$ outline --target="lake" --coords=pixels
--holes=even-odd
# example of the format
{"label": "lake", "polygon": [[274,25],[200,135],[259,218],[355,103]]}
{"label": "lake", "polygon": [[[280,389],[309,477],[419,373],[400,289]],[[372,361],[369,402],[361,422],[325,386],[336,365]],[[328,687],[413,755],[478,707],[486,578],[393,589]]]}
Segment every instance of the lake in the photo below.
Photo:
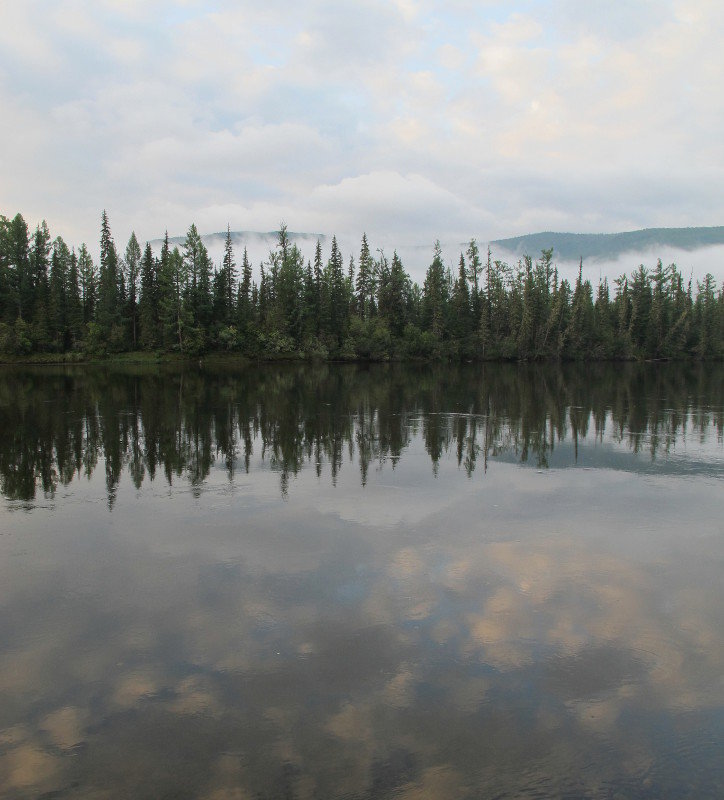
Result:
{"label": "lake", "polygon": [[318,365],[4,368],[0,374],[0,796],[7,798],[543,798],[722,798],[724,782],[724,365]]}

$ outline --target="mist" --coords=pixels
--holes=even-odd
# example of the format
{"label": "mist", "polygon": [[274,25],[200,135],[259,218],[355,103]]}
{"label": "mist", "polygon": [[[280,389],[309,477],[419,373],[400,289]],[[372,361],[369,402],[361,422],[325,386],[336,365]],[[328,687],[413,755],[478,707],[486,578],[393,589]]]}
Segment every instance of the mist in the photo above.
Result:
{"label": "mist", "polygon": [[[610,258],[588,258],[583,260],[583,276],[595,286],[599,280],[606,279],[612,288],[614,280],[624,274],[631,275],[641,264],[648,269],[654,269],[659,258],[666,265],[674,263],[685,276],[694,282],[702,280],[707,273],[711,273],[719,286],[724,282],[724,244],[688,250],[666,246],[626,252]],[[435,243],[434,239],[427,243],[396,243],[387,237],[377,240],[367,237],[371,252],[378,258],[382,253],[389,259],[397,252],[412,280],[422,286],[427,269],[432,260]],[[277,243],[277,231],[263,232],[232,232],[232,243],[237,269],[242,262],[244,247],[252,266],[253,279],[258,281],[261,263],[266,264]],[[317,240],[321,242],[324,263],[328,259],[333,236],[329,234],[290,232],[290,239],[299,249],[305,260],[313,261]],[[467,252],[468,242],[449,242],[440,242],[444,261],[455,277],[458,269],[460,254]],[[215,267],[220,267],[223,258],[225,237],[224,231],[201,235]],[[347,266],[351,255],[357,265],[361,241],[361,233],[359,237],[337,236],[337,241]],[[572,285],[578,275],[579,260],[558,259],[554,257],[554,263],[558,268],[560,278],[566,278]],[[523,256],[491,243],[491,259],[504,261],[514,268]],[[489,243],[482,237],[475,237],[484,261]],[[155,254],[159,255],[162,239],[157,239],[150,242]],[[171,238],[171,245],[183,246],[183,235]],[[534,259],[541,255],[537,252],[528,254]]]}

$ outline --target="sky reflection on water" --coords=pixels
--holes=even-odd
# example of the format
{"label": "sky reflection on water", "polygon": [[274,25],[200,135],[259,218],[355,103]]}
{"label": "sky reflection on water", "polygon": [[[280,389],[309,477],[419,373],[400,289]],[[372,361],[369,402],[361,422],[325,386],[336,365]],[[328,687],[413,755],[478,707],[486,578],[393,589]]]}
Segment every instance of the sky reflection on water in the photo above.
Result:
{"label": "sky reflection on water", "polygon": [[[0,385],[0,473],[5,500],[0,519],[0,792],[9,797],[244,797],[718,797],[724,793],[724,688],[722,476],[722,368],[606,371],[498,368],[443,369],[269,368],[201,374],[9,373]],[[34,465],[30,481],[17,464]]]}

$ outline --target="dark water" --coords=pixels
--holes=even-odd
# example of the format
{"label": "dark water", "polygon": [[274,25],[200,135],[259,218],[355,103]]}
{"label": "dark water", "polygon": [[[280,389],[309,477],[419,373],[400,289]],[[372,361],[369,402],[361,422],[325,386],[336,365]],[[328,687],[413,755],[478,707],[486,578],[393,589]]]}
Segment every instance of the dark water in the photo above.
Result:
{"label": "dark water", "polygon": [[269,367],[225,370],[85,369],[0,372],[0,796],[10,798],[500,798],[505,797],[724,798],[724,368],[720,366],[617,367]]}

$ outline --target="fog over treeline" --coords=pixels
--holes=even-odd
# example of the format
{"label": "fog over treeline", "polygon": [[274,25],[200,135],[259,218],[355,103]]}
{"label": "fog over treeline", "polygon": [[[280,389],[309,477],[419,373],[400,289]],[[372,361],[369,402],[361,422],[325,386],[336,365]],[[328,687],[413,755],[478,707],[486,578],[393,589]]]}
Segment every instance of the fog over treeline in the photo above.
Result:
{"label": "fog over treeline", "polygon": [[510,263],[479,246],[474,238],[461,247],[455,265],[445,258],[439,241],[432,247],[423,281],[413,281],[397,250],[376,248],[363,233],[357,249],[344,253],[336,238],[313,237],[314,253],[307,257],[283,224],[272,247],[255,271],[247,247],[240,252],[229,229],[223,237],[223,254],[216,264],[193,223],[181,243],[172,242],[167,235],[155,253],[150,242],[142,247],[133,232],[124,248],[116,246],[107,213],[101,215],[100,254],[97,264],[85,243],[72,248],[59,236],[54,238],[44,221],[32,233],[21,214],[0,218],[0,353],[20,357],[35,353],[97,355],[143,350],[197,355],[218,350],[254,358],[295,357],[384,360],[401,358],[486,360],[505,359],[617,359],[720,358],[724,353],[724,294],[709,270],[700,279],[684,275],[677,265],[658,260],[653,268],[639,267],[610,281],[603,275],[594,283],[585,275],[582,261],[572,279],[561,273],[550,248]]}
{"label": "fog over treeline", "polygon": [[[724,280],[724,227],[714,228],[699,227],[638,230],[622,234],[573,234],[549,232],[488,241],[483,237],[476,237],[481,251],[490,248],[492,259],[515,264],[527,254],[539,254],[544,249],[553,248],[553,256],[561,277],[574,283],[582,257],[583,261],[583,275],[593,281],[606,277],[611,285],[616,278],[642,264],[650,269],[655,267],[659,258],[666,264],[675,263],[685,277],[699,278],[710,272],[719,284]],[[368,233],[368,240],[374,243],[373,249],[398,253],[413,281],[423,283],[433,246],[432,242],[415,242],[408,237],[373,234]],[[239,254],[246,248],[251,262],[253,278],[258,279],[260,264],[268,259],[269,251],[275,249],[278,239],[278,230],[258,231],[231,229],[233,250]],[[324,233],[288,231],[290,242],[297,245],[305,260],[313,258],[317,239],[321,240],[323,248],[328,247],[332,237]],[[201,238],[214,264],[222,262],[227,230],[211,233],[201,233]],[[440,243],[444,264],[452,269],[456,266],[460,252],[466,250],[470,240],[441,239]],[[335,236],[342,253],[356,253],[359,249],[359,236],[347,233]],[[155,256],[159,256],[164,239],[158,238],[150,241]],[[183,246],[185,234],[169,238],[171,245]],[[98,249],[97,244],[89,250],[97,259]]]}

